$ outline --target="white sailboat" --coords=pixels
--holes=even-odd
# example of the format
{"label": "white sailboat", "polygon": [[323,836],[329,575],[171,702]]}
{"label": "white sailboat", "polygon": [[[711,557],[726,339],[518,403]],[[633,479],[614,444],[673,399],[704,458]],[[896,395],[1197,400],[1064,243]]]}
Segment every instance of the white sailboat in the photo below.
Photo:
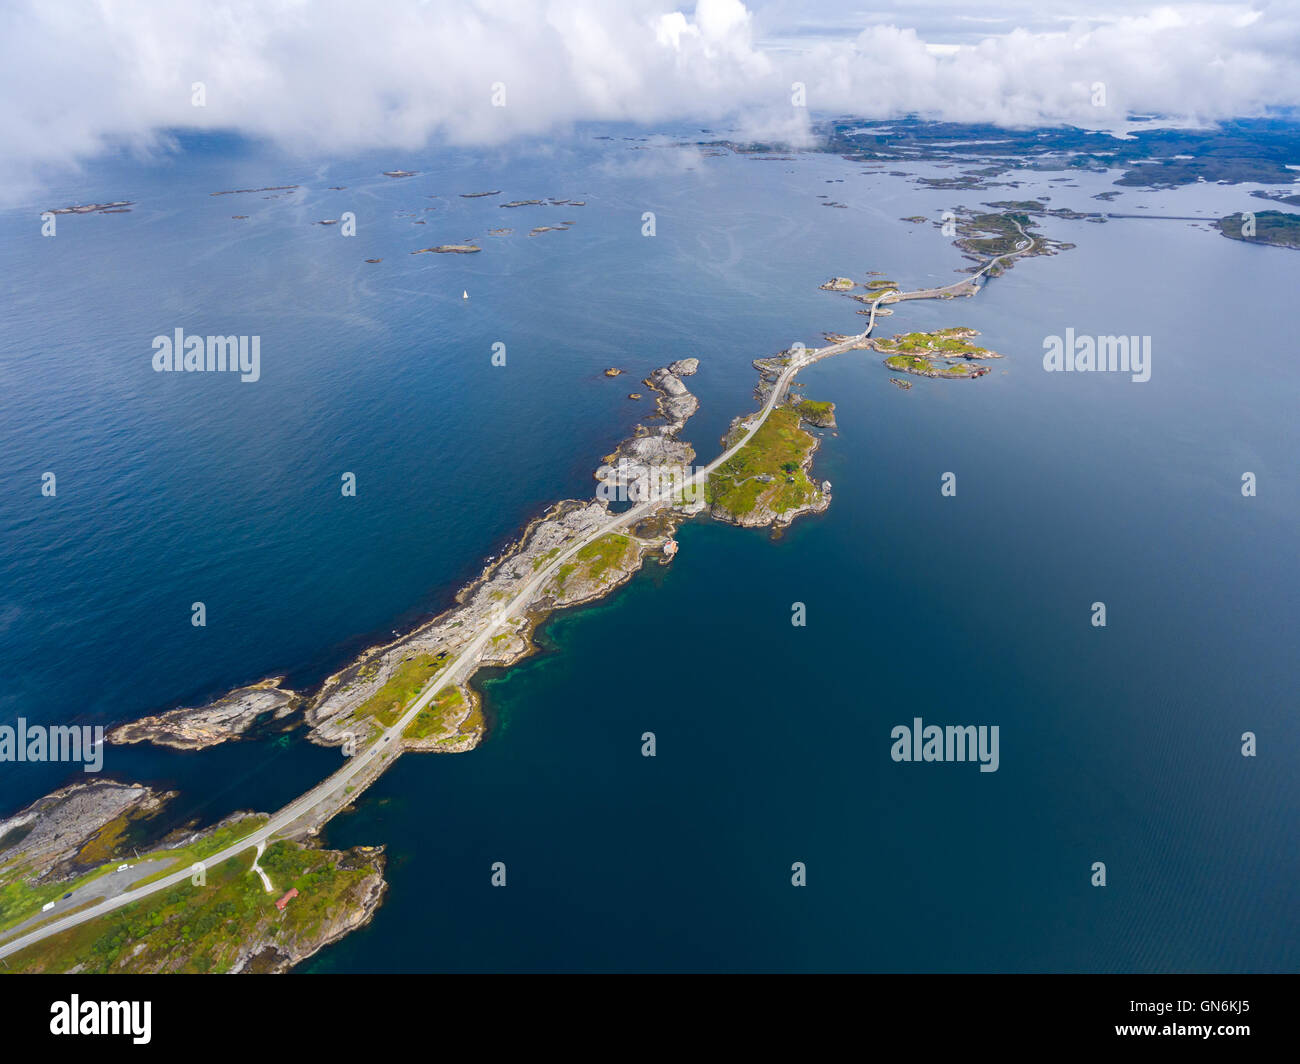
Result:
{"label": "white sailboat", "polygon": [[466,300],[468,299],[468,295],[467,290],[463,290],[462,297],[462,298]]}

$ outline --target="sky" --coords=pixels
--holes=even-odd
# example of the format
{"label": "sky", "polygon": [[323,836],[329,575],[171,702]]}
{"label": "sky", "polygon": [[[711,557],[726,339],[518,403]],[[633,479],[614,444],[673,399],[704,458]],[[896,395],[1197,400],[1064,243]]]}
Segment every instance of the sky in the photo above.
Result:
{"label": "sky", "polygon": [[1123,0],[928,0],[870,3],[859,0],[697,0],[340,0],[1,0],[0,16],[0,194],[15,194],[115,150],[165,151],[175,130],[220,129],[273,140],[288,150],[330,154],[373,148],[413,149],[436,143],[495,144],[523,136],[557,136],[583,120],[730,122],[751,137],[806,142],[811,121],[825,114],[885,118],[908,114],[1018,126],[1069,123],[1103,128],[1131,113],[1155,113],[1200,122],[1300,105],[1300,0],[1153,4]]}

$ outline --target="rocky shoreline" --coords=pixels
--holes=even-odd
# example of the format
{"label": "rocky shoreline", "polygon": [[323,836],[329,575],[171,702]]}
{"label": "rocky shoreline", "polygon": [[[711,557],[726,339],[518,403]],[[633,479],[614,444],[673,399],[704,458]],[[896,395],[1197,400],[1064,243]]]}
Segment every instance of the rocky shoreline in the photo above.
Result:
{"label": "rocky shoreline", "polygon": [[[312,742],[328,746],[363,745],[395,722],[412,700],[447,663],[456,660],[457,676],[406,726],[398,751],[453,753],[474,749],[486,732],[481,696],[469,681],[480,668],[508,666],[537,651],[535,631],[554,611],[600,599],[632,578],[650,558],[666,565],[677,551],[674,533],[682,521],[707,509],[714,519],[744,526],[783,528],[801,513],[820,512],[830,504],[829,483],[818,488],[807,477],[818,442],[801,424],[834,425],[833,405],[786,396],[751,442],[759,443],[769,424],[795,457],[780,478],[760,472],[747,478],[772,488],[758,491],[759,504],[742,511],[705,492],[686,494],[623,530],[598,536],[573,553],[515,615],[501,616],[502,610],[546,565],[609,521],[611,501],[636,499],[651,476],[689,477],[696,451],[678,436],[700,404],[682,380],[698,372],[699,360],[686,357],[650,373],[643,383],[655,393],[656,411],[611,453],[596,472],[596,499],[562,499],[538,516],[456,596],[452,606],[399,638],[368,648],[309,695],[287,690],[278,676],[236,689],[201,707],[184,707],[121,725],[108,734],[113,743],[149,742],[184,750],[204,749],[241,736],[261,720],[277,720],[301,709]],[[207,971],[282,972],[371,920],[385,893],[382,851],[363,847],[348,851],[319,850],[309,843],[327,820],[347,806],[392,764],[385,755],[337,798],[290,827],[286,840],[272,844],[279,861],[310,868],[316,884],[331,883],[328,909],[290,932],[266,910],[206,959],[185,950],[161,949],[158,936],[145,931],[128,956],[95,957],[81,936],[100,920],[51,937],[16,955],[28,970]],[[155,815],[169,797],[142,785],[98,781],[51,794],[0,824],[0,860],[57,893],[68,882],[87,879],[89,843],[99,841],[94,877],[122,851],[124,827],[135,819]],[[122,864],[114,875],[149,875],[231,844],[265,822],[265,815],[243,813],[199,831],[174,831],[142,858],[139,873]],[[210,910],[216,894],[150,896],[164,928]],[[212,869],[225,891],[248,890],[242,858]],[[759,397],[763,399],[790,356],[755,361],[760,371]],[[489,624],[499,632],[466,660],[467,648]],[[715,473],[731,477],[727,465],[751,452],[748,446]],[[751,414],[735,419],[729,435],[742,431]]]}
{"label": "rocky shoreline", "polygon": [[[824,512],[831,502],[829,480],[818,485],[810,476],[814,455],[821,441],[802,426],[834,428],[834,405],[787,394],[779,401],[747,447],[717,469],[712,476],[705,496],[711,518],[745,528],[771,527],[776,537],[799,516]],[[783,371],[788,367],[793,353],[787,350],[774,356],[756,359],[751,363],[760,375],[755,390],[755,398],[765,405]],[[722,442],[724,450],[743,434],[753,413],[734,418]]]}
{"label": "rocky shoreline", "polygon": [[1003,358],[1002,354],[968,342],[979,333],[968,327],[951,327],[928,332],[914,332],[895,336],[889,339],[869,339],[865,346],[887,355],[882,364],[889,369],[914,375],[938,379],[972,379],[987,375],[990,371],[987,367],[971,365],[975,361]]}
{"label": "rocky shoreline", "polygon": [[359,846],[345,851],[323,850],[319,852],[334,870],[354,871],[362,873],[328,909],[320,920],[309,927],[285,935],[283,928],[269,923],[259,925],[257,934],[247,939],[228,970],[230,974],[281,974],[308,959],[322,949],[370,923],[387,893],[388,885],[384,875],[386,861],[382,848]]}
{"label": "rocky shoreline", "polygon": [[[100,947],[105,932],[98,921],[50,937],[8,958],[9,971],[64,972],[106,971],[147,973],[177,971],[283,972],[371,920],[387,889],[382,848],[361,846],[345,851],[325,850],[306,842],[276,842],[258,860],[276,881],[268,891],[252,874],[253,853],[206,871],[206,882],[151,898],[103,917],[111,925],[139,923],[130,911],[142,905],[155,914],[131,937],[131,946],[106,957]],[[161,792],[139,783],[96,780],[67,786],[41,798],[0,823],[0,941],[16,938],[107,896],[186,866],[256,830],[266,819],[265,814],[235,813],[203,829],[176,828],[140,852],[140,827],[158,815],[177,792]],[[231,902],[241,895],[252,918],[227,916],[212,942],[176,934],[212,912],[228,912]],[[274,904],[296,881],[309,899],[295,910],[296,896],[284,913]]]}
{"label": "rocky shoreline", "polygon": [[[640,424],[595,473],[599,483],[596,500],[562,500],[534,518],[500,556],[490,560],[478,577],[455,595],[456,604],[408,634],[367,651],[327,680],[305,710],[311,741],[330,746],[364,740],[384,725],[388,690],[399,705],[405,692],[402,673],[424,666],[432,677],[445,661],[457,659],[478,633],[536,572],[576,541],[609,519],[609,501],[634,494],[639,477],[678,467],[685,469],[695,450],[677,436],[699,404],[680,379],[698,369],[698,360],[686,358],[651,373],[645,383],[656,391],[658,416],[665,422],[652,429]],[[499,632],[460,673],[464,678],[485,667],[505,668],[535,652],[534,631],[555,610],[599,599],[630,579],[650,556],[661,560],[679,522],[692,511],[688,508],[647,519],[627,532],[603,536],[578,552],[516,616],[506,619]],[[486,729],[479,695],[469,682],[461,682],[454,688],[460,695],[439,729],[417,739],[405,735],[402,749],[461,753],[479,744]]]}
{"label": "rocky shoreline", "polygon": [[[458,659],[475,637],[537,572],[570,545],[609,519],[611,501],[634,499],[651,486],[689,477],[696,450],[679,435],[700,405],[683,381],[698,372],[699,359],[683,358],[651,372],[643,383],[655,393],[656,414],[619,444],[596,471],[596,499],[559,501],[530,521],[512,543],[486,564],[478,576],[455,594],[453,605],[418,627],[390,641],[370,647],[324,681],[315,692],[306,694],[285,689],[279,676],[238,688],[203,706],[186,707],[123,724],[108,734],[113,743],[150,742],[179,749],[203,749],[241,736],[260,719],[279,719],[301,709],[310,741],[325,746],[364,744],[396,719],[392,714],[409,701],[446,662]],[[480,668],[507,668],[535,651],[534,631],[553,611],[599,599],[629,580],[650,557],[666,563],[676,528],[684,520],[707,509],[715,519],[748,527],[784,527],[802,513],[822,512],[829,503],[829,494],[813,485],[807,498],[791,506],[761,506],[741,514],[706,492],[695,492],[624,532],[601,537],[578,552],[515,617],[507,618],[473,661],[461,662],[459,682],[445,688],[404,734],[401,750],[461,753],[477,747],[486,731],[481,696],[469,680]],[[811,403],[796,396],[773,415],[800,409],[799,420],[820,427],[834,427],[833,404]],[[787,362],[784,354],[773,360],[758,359],[760,400]],[[798,475],[806,480],[818,440],[799,428]]]}
{"label": "rocky shoreline", "polygon": [[284,677],[276,677],[234,690],[212,702],[198,707],[185,707],[118,726],[107,734],[108,741],[117,744],[148,742],[177,749],[198,750],[241,736],[258,719],[269,714],[272,720],[292,713],[300,704],[300,695],[280,688]]}
{"label": "rocky shoreline", "polygon": [[72,784],[42,797],[6,819],[0,820],[0,863],[8,875],[17,873],[30,881],[64,881],[84,871],[99,855],[106,859],[114,855],[117,842],[129,824],[153,818],[177,792],[157,791],[143,784],[98,780]]}

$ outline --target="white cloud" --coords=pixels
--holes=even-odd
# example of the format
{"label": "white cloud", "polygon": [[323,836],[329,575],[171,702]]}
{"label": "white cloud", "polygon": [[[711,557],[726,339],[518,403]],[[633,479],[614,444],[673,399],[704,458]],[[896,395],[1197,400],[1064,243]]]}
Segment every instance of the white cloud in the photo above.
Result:
{"label": "white cloud", "polygon": [[[0,179],[9,188],[121,144],[145,146],[177,128],[233,129],[300,149],[333,154],[374,147],[413,149],[434,141],[497,143],[521,134],[545,134],[584,119],[653,122],[739,118],[756,131],[797,137],[807,129],[806,113],[790,106],[790,83],[805,82],[812,110],[884,117],[915,111],[953,119],[1012,123],[1105,121],[1128,110],[1173,113],[1203,119],[1257,112],[1268,105],[1300,105],[1300,15],[1294,2],[1143,4],[1137,13],[1081,16],[1064,6],[1037,17],[1032,26],[986,37],[937,40],[905,27],[910,9],[837,17],[839,33],[812,35],[799,47],[769,47],[775,18],[809,25],[821,5],[747,8],[740,0],[701,0],[686,14],[668,0],[398,0],[374,6],[339,0],[9,0],[0,11],[0,137],[5,146]],[[991,1],[982,15],[1011,27],[1031,11],[1018,0]],[[958,2],[923,6],[925,25],[970,12]],[[1108,108],[1100,114],[1091,104],[1091,85],[1105,82]],[[191,82],[206,84],[207,107],[191,106]],[[505,83],[507,107],[491,106],[494,82]]]}

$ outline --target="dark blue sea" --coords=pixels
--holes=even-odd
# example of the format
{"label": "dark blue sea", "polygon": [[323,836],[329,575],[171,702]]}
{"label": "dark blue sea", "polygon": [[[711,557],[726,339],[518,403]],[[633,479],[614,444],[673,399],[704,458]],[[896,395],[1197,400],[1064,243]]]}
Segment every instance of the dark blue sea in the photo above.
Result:
{"label": "dark blue sea", "polygon": [[[307,961],[308,972],[477,970],[1294,971],[1300,964],[1300,793],[1295,671],[1299,599],[1295,309],[1300,253],[1228,241],[1201,223],[1147,218],[1100,223],[1046,219],[1041,231],[1076,248],[1019,263],[974,300],[901,304],[879,333],[968,324],[1003,358],[979,381],[923,380],[901,392],[873,353],[840,355],[804,373],[808,395],[837,403],[838,435],[824,434],[814,470],[833,484],[833,505],[778,538],[700,520],[684,525],[673,565],[650,567],[600,604],[557,615],[542,631],[545,653],[482,680],[492,731],[469,755],[407,755],[325,832],[329,845],[385,845],[391,891],[370,925]],[[1119,175],[1018,172],[1019,189],[933,191],[828,154],[765,160],[680,150],[645,129],[587,126],[554,141],[325,160],[294,157],[230,137],[178,138],[169,150],[104,159],[0,215],[0,670],[0,722],[111,724],[202,700],[273,674],[309,689],[365,647],[446,608],[455,590],[552,500],[591,494],[593,468],[650,408],[625,398],[650,368],[695,355],[701,409],[685,431],[707,461],[731,418],[754,407],[752,358],[862,327],[854,302],[817,289],[828,276],[879,270],[907,289],[950,282],[965,261],[938,228],[899,220],[989,201],[1049,196],[1051,207],[1213,217],[1258,206],[1245,185],[1125,192],[1110,205],[1091,199]],[[274,809],[337,767],[339,754],[305,742],[301,728],[195,753],[111,746],[104,772],[181,790],[169,817],[206,823],[239,809]],[[261,378],[153,372],[152,338],[175,331],[260,336]],[[1066,332],[1150,336],[1152,378],[1044,372],[1043,339]],[[923,722],[1000,727],[1000,767],[891,761],[892,727]],[[0,815],[78,777],[68,766],[0,765]],[[44,208],[132,200],[130,213],[58,217],[55,238],[40,235]],[[471,240],[478,255],[411,254],[415,249]],[[312,223],[354,213],[356,236]],[[586,203],[501,208],[503,202],[551,197]],[[211,193],[295,183],[296,192]],[[1106,602],[1107,627],[1090,624],[1092,602]],[[643,732],[656,733],[657,757],[641,757]],[[357,475],[356,498],[340,495],[342,473]],[[207,627],[190,625],[193,602],[206,604]],[[792,603],[805,603],[807,627],[790,625]],[[1241,756],[1245,731],[1257,735],[1258,757]],[[45,471],[57,474],[57,497],[40,494]],[[957,495],[940,495],[942,473],[956,473]],[[499,860],[509,886],[489,885]]]}

